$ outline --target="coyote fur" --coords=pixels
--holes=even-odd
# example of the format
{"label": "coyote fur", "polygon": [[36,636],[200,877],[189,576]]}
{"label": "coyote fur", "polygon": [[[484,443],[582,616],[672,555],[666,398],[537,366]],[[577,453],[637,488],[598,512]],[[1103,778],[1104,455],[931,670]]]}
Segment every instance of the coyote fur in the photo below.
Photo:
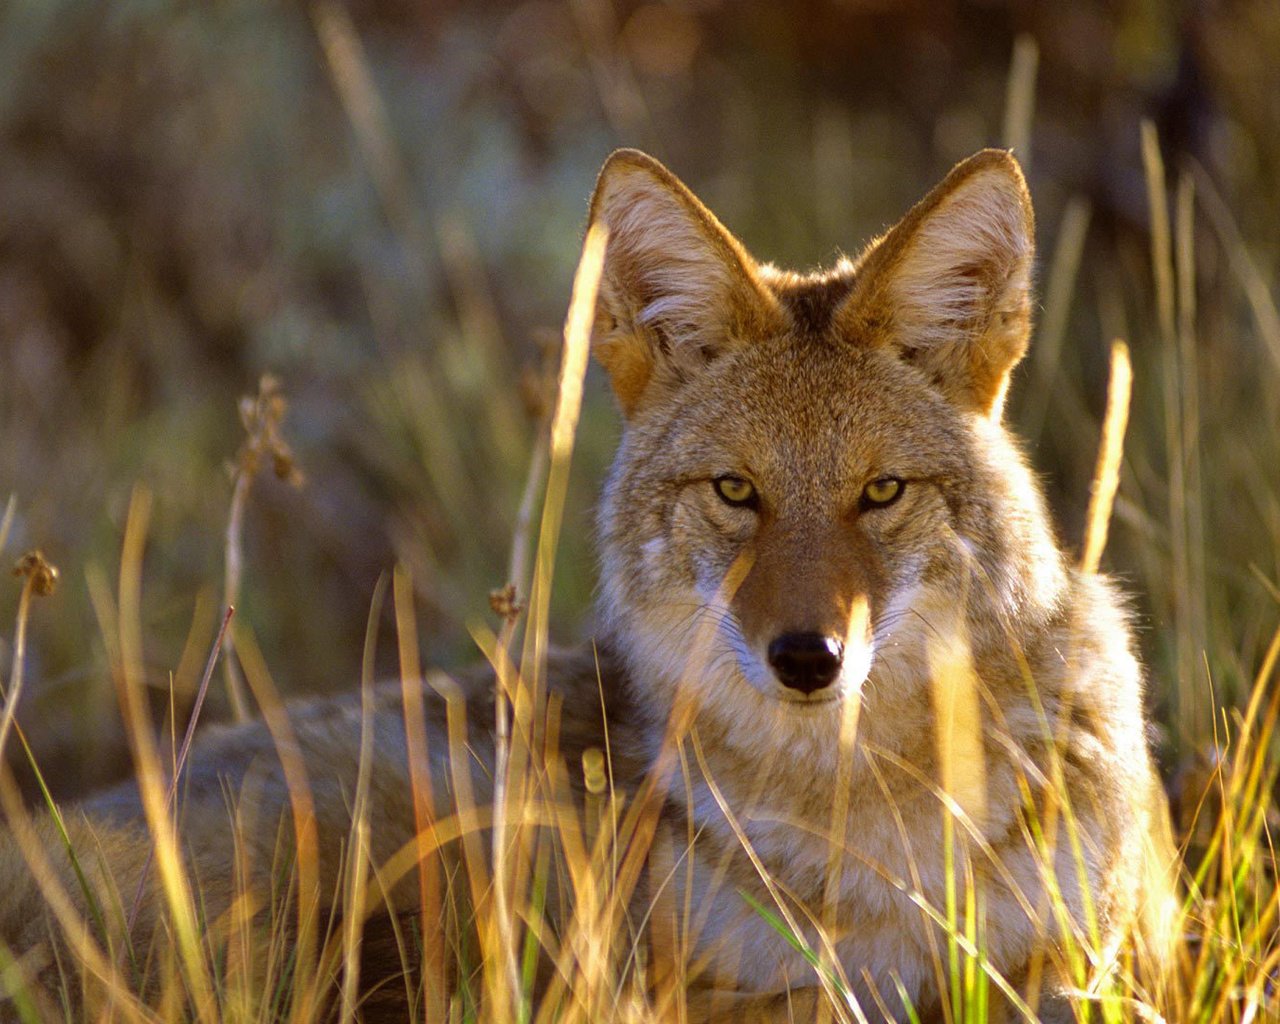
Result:
{"label": "coyote fur", "polygon": [[[991,977],[991,1019],[1075,1020],[1070,991],[1114,966],[1122,943],[1133,943],[1159,970],[1171,898],[1164,804],[1145,736],[1141,677],[1124,602],[1108,579],[1073,569],[1056,539],[1036,480],[1001,418],[1011,373],[1029,346],[1034,215],[1022,173],[1010,153],[988,149],[962,162],[891,230],[828,270],[794,274],[757,261],[665,166],[626,149],[607,159],[590,204],[590,221],[608,229],[592,342],[625,422],[598,513],[601,578],[593,645],[551,654],[545,677],[561,708],[560,750],[569,766],[609,734],[618,786],[631,792],[675,749],[646,875],[635,896],[654,991],[675,977],[688,1019],[918,1019],[949,1020],[951,943],[972,941]],[[245,863],[270,864],[290,802],[281,755],[266,724],[208,728],[198,739],[183,789],[179,835],[210,914],[229,904],[234,874],[226,794],[252,793],[257,830],[243,837]],[[359,761],[362,701],[354,697],[289,705],[293,749],[313,790],[323,893],[334,893]],[[89,885],[132,895],[151,848],[136,791],[127,785],[64,811],[73,843],[85,848]],[[399,685],[376,692],[369,791],[371,862],[389,857],[417,831]],[[0,937],[13,953],[58,948],[57,930],[17,848],[0,838]],[[491,800],[495,718],[489,681],[461,679],[476,800]],[[49,820],[34,822],[71,900],[81,899]],[[446,744],[430,744],[437,801],[453,800]],[[430,740],[445,735],[446,703],[425,687]],[[146,900],[134,932],[156,926]]]}

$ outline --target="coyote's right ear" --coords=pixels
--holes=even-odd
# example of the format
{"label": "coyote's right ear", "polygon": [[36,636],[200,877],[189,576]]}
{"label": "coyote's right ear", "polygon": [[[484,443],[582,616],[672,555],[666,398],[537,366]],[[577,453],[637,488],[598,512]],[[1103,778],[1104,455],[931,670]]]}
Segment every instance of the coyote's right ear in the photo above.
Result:
{"label": "coyote's right ear", "polygon": [[1030,327],[1030,287],[1034,226],[1029,192],[1018,164],[1007,151],[985,150],[957,165],[950,174],[862,257],[854,289],[839,316],[850,333],[874,343],[888,344],[927,373],[952,401],[998,420],[1011,371],[1026,352]]}
{"label": "coyote's right ear", "polygon": [[631,417],[654,388],[673,387],[697,369],[778,319],[776,301],[757,279],[754,262],[738,242],[680,181],[653,158],[634,150],[618,150],[609,157],[600,173],[590,207],[590,223],[602,222],[608,229],[608,241],[593,334],[593,352],[608,374],[624,415]]}

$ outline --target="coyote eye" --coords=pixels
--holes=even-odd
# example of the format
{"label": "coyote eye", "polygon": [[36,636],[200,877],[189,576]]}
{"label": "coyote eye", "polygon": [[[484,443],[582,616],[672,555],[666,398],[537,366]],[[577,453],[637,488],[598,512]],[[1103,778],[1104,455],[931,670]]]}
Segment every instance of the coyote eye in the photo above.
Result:
{"label": "coyote eye", "polygon": [[747,480],[732,476],[725,476],[714,479],[713,483],[718,496],[728,505],[739,507],[752,507],[757,503],[758,497],[754,486]]}
{"label": "coyote eye", "polygon": [[870,482],[865,486],[862,497],[862,504],[864,508],[880,508],[890,505],[900,497],[904,489],[904,482],[897,478],[885,477]]}

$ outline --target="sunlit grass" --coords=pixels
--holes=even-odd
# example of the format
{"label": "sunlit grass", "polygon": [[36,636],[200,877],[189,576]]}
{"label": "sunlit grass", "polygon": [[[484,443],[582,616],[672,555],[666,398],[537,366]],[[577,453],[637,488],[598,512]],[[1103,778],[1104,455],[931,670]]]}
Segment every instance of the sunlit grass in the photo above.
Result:
{"label": "sunlit grass", "polygon": [[[79,894],[65,888],[11,784],[2,787],[11,829],[67,941],[60,986],[52,995],[29,986],[11,950],[0,957],[0,977],[21,1020],[42,1020],[59,1005],[94,1007],[124,1021],[174,1018],[308,1021],[362,1017],[361,950],[366,923],[386,917],[391,891],[407,878],[416,886],[415,914],[392,914],[410,1020],[667,1020],[682,1013],[694,964],[654,964],[627,921],[639,863],[651,855],[655,808],[645,795],[616,792],[599,751],[588,762],[585,804],[573,796],[556,753],[555,722],[540,694],[547,633],[546,604],[584,360],[592,275],[599,275],[600,239],[590,240],[567,334],[568,359],[550,432],[550,470],[523,653],[511,661],[516,612],[485,645],[502,685],[496,731],[501,738],[491,813],[466,772],[468,736],[460,705],[451,700],[447,741],[457,807],[435,807],[427,746],[443,738],[411,734],[416,839],[385,864],[370,860],[371,716],[367,699],[343,870],[331,895],[322,886],[307,772],[265,663],[246,630],[234,650],[276,744],[292,796],[291,832],[270,893],[253,887],[248,866],[238,867],[228,905],[208,920],[205,896],[185,866],[171,808],[184,758],[167,772],[136,699],[139,591],[149,498],[140,491],[131,510],[116,598],[99,575],[91,585],[134,751],[159,879],[150,886],[144,868],[135,885],[149,899],[150,946],[136,950],[123,923],[132,889],[88,879],[81,865],[98,857],[90,834],[61,832],[77,866]],[[1269,829],[1274,825],[1275,749],[1280,692],[1270,685],[1280,647],[1277,630],[1242,717],[1215,713],[1217,769],[1203,798],[1202,848],[1183,870],[1177,956],[1168,978],[1157,977],[1139,949],[1103,950],[1053,896],[1053,869],[1046,870],[1050,905],[1033,908],[1057,939],[1058,967],[1078,982],[1080,1020],[1263,1021],[1276,1012],[1277,924],[1276,862]],[[986,950],[987,910],[968,859],[958,851],[978,837],[982,795],[963,790],[970,771],[939,780],[948,873],[944,906],[930,906],[911,865],[892,880],[940,931],[948,1021],[983,1022],[998,988],[1028,1021],[1035,1011],[991,965]],[[773,902],[752,907],[811,963],[829,1020],[919,1019],[900,993],[875,993],[870,1003],[857,1003],[818,921],[775,887],[740,827],[735,827]],[[1095,567],[1104,536],[1123,419],[1118,397],[1102,447],[1083,563]],[[398,570],[394,589],[407,721],[420,723],[423,713],[411,587]],[[1065,790],[1050,820],[1031,814],[1033,837],[1047,866],[1065,841],[1082,857]],[[666,766],[691,755],[710,778],[696,730],[686,721],[672,729]],[[381,586],[368,622],[362,692],[371,694]],[[251,828],[252,808],[233,803],[228,828]],[[954,652],[934,675],[968,679]],[[1123,395],[1125,362],[1117,349],[1115,394]],[[969,719],[950,704],[939,712],[961,725]],[[25,600],[19,608],[19,636],[31,611]],[[734,809],[718,795],[726,820],[736,822]],[[331,899],[339,914],[331,919],[319,907]],[[964,756],[949,746],[944,765]],[[803,937],[817,927],[817,948]]]}
{"label": "sunlit grass", "polygon": [[[104,911],[99,890],[66,891],[8,785],[6,805],[17,838],[69,943],[59,1002],[110,1007],[119,1020],[168,1018],[320,1020],[337,1004],[342,1021],[360,1016],[360,953],[364,923],[384,909],[386,894],[399,876],[413,877],[419,893],[415,927],[402,925],[396,937],[406,965],[412,1019],[539,1020],[668,1019],[683,995],[670,985],[661,999],[646,988],[645,955],[624,920],[634,879],[622,878],[622,862],[648,853],[642,829],[636,846],[618,845],[629,804],[597,766],[592,798],[585,807],[573,800],[551,741],[532,745],[530,736],[555,728],[528,691],[539,677],[527,668],[546,640],[545,617],[517,666],[509,664],[505,647],[491,648],[516,710],[490,818],[462,772],[454,777],[459,808],[440,822],[429,777],[415,781],[418,833],[415,848],[390,865],[369,861],[368,736],[363,742],[336,924],[326,924],[314,900],[323,896],[314,855],[305,764],[289,761],[288,724],[260,656],[245,633],[238,648],[247,680],[276,736],[294,800],[292,858],[279,866],[280,887],[271,895],[252,890],[245,870],[229,907],[214,921],[202,920],[202,896],[184,866],[169,807],[176,782],[163,767],[131,695],[130,655],[147,506],[143,495],[131,517],[117,600],[99,582],[92,587],[119,679],[155,848],[159,887],[146,887],[156,942],[148,950],[132,950],[118,919],[135,891],[128,884],[106,894],[117,910]],[[1219,761],[1202,813],[1212,819],[1204,852],[1185,871],[1179,953],[1172,976],[1161,989],[1123,953],[1111,964],[1056,906],[1045,907],[1046,927],[1062,929],[1062,953],[1081,990],[1081,1019],[1211,1021],[1265,1019],[1275,1008],[1277,895],[1270,832],[1275,813],[1275,728],[1280,699],[1269,685],[1280,643],[1278,632],[1243,717],[1217,716]],[[984,1021],[994,988],[1016,997],[985,956],[983,899],[969,876],[948,878],[946,906],[928,907],[909,871],[896,881],[943,933],[950,1021]],[[807,925],[783,893],[774,891],[774,905],[755,908],[812,962],[816,980],[829,994],[831,1020],[882,1020],[892,992],[854,1010],[833,958],[803,940]],[[396,593],[408,720],[421,720],[409,590],[401,574]],[[51,1004],[22,984],[19,963],[7,952],[0,973],[22,1020],[45,1020]],[[973,802],[958,794],[945,836],[954,854],[957,827],[972,829]],[[459,713],[451,717],[451,761],[466,764],[466,728]],[[445,878],[439,856],[448,836],[461,841],[463,856]],[[537,983],[538,961],[556,965],[550,982]],[[1046,861],[1052,862],[1055,841],[1041,831]],[[366,693],[371,675],[372,631],[366,645]],[[91,839],[76,858],[95,858]],[[421,753],[412,761],[428,772],[429,759]],[[702,760],[695,730],[689,752]],[[228,827],[246,827],[238,811]]]}
{"label": "sunlit grass", "polygon": [[[401,963],[407,1019],[429,1021],[658,1021],[687,1016],[687,988],[703,968],[686,957],[702,923],[695,907],[674,907],[660,880],[691,866],[679,838],[658,834],[658,808],[664,788],[693,761],[709,774],[689,708],[676,716],[649,784],[636,793],[615,788],[606,750],[584,755],[585,794],[574,793],[558,751],[555,710],[545,699],[552,575],[563,519],[602,239],[591,237],[575,287],[554,410],[538,437],[512,540],[501,626],[473,630],[498,682],[492,801],[476,793],[465,713],[447,676],[429,672],[423,689],[413,573],[398,567],[391,582],[406,728],[415,837],[386,861],[372,858],[370,695],[385,582],[374,595],[363,651],[361,744],[341,871],[324,887],[312,787],[278,689],[248,624],[238,622],[223,665],[248,689],[232,706],[256,709],[272,735],[288,786],[291,804],[267,892],[258,885],[241,842],[227,894],[206,893],[188,868],[175,812],[185,757],[160,751],[143,703],[141,592],[151,498],[140,488],[130,505],[115,594],[103,573],[90,574],[90,592],[130,743],[151,842],[144,862],[114,881],[102,878],[103,838],[63,817],[46,789],[32,815],[6,773],[0,793],[10,832],[66,943],[51,991],[31,979],[38,958],[0,947],[0,986],[22,1021],[81,1018],[135,1020],[351,1021],[364,1013],[361,953],[369,926],[388,921]],[[1244,710],[1206,698],[1206,657],[1236,658],[1237,636],[1215,634],[1207,609],[1216,595],[1207,550],[1195,322],[1194,214],[1198,193],[1225,244],[1270,353],[1280,352],[1273,300],[1223,206],[1192,171],[1178,179],[1172,220],[1157,140],[1150,129],[1143,138],[1151,206],[1162,436],[1140,439],[1168,455],[1168,531],[1151,544],[1150,558],[1168,565],[1179,738],[1212,758],[1203,788],[1181,795],[1197,808],[1183,838],[1174,963],[1161,977],[1140,948],[1100,949],[1095,921],[1077,922],[1054,892],[1056,853],[1065,843],[1078,866],[1084,855],[1058,765],[1043,766],[1060,799],[1042,815],[1028,795],[1032,841],[1046,866],[1047,904],[1029,907],[1058,942],[1053,965],[1076,982],[1080,1021],[1257,1022],[1280,1017],[1280,908],[1275,855],[1279,629],[1254,667]],[[910,897],[942,937],[938,953],[949,1024],[984,1021],[997,990],[1027,1019],[1035,1012],[987,958],[988,910],[963,850],[977,837],[982,801],[959,772],[937,781],[948,873],[943,906],[929,904],[915,864],[898,865],[889,881]],[[439,433],[463,422],[468,403],[448,386],[443,359],[389,377],[367,397],[388,419],[407,419],[430,479],[420,488],[458,529],[490,495]],[[827,1020],[876,1021],[896,1013],[919,1019],[900,993],[877,993],[869,1005],[852,1002],[857,980],[842,976],[830,931],[843,851],[833,842],[824,908],[800,908],[774,883],[712,779],[712,787],[772,900],[752,908],[809,962]],[[427,228],[415,214],[374,88],[341,10],[325,3],[315,8],[324,51],[387,211],[411,246],[432,246],[449,231]],[[1034,367],[1031,385],[1044,400],[1061,385],[1056,364],[1088,224],[1086,206],[1069,205],[1049,272],[1043,335],[1055,355]],[[1126,360],[1115,349],[1113,382],[1080,563],[1090,572],[1099,566],[1121,469]],[[644,864],[660,879],[646,912],[676,932],[674,963],[656,962],[631,915]],[[0,726],[0,746],[23,737],[15,722],[33,585],[27,577],[17,609],[13,667]],[[1035,56],[1024,42],[1011,79],[1006,139],[1030,138]],[[498,394],[493,415],[478,422],[479,447],[499,463],[512,461],[514,399]],[[940,652],[957,664],[939,673],[965,684],[941,697],[949,722],[976,722],[972,676],[958,652]],[[241,588],[240,532],[249,488],[239,477],[226,542],[228,604]],[[454,282],[474,316],[467,337],[493,339],[494,320],[459,258]],[[1096,445],[1083,396],[1071,391],[1070,444]],[[227,828],[237,836],[256,826],[252,802],[228,793]],[[972,727],[953,735],[941,763],[974,758]],[[426,732],[424,700],[448,704],[446,735]],[[432,766],[447,762],[453,803],[440,805]],[[858,706],[851,701],[841,749],[852,750]],[[135,947],[132,926],[144,900],[147,939]],[[831,836],[843,835],[846,811],[835,798]],[[501,379],[496,351],[487,351],[485,381]],[[414,891],[409,913],[391,895],[405,884]],[[1154,517],[1121,498],[1131,524]],[[15,505],[11,501],[0,526],[3,553]],[[1265,486],[1268,466],[1253,465]]]}

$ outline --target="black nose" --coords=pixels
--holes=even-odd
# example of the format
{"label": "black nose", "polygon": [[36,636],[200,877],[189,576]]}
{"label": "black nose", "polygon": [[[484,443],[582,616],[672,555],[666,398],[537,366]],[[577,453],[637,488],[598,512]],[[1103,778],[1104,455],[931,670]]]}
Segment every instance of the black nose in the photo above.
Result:
{"label": "black nose", "polygon": [[767,654],[769,662],[782,683],[786,686],[806,694],[810,694],[831,684],[839,673],[843,651],[843,643],[835,638],[816,633],[797,633],[782,634],[770,643]]}

